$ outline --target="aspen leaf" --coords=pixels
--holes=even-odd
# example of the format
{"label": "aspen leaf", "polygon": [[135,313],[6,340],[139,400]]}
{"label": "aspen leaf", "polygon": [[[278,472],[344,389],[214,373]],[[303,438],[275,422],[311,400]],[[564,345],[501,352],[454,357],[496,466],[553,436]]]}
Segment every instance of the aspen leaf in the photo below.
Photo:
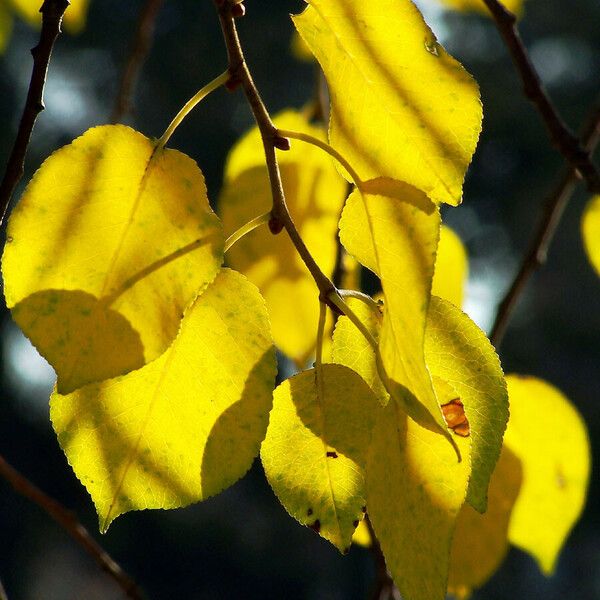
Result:
{"label": "aspen leaf", "polygon": [[[70,4],[67,8],[64,15],[63,22],[66,29],[73,34],[78,33],[84,28],[89,4],[89,0],[71,0]],[[39,0],[7,0],[15,9],[21,17],[31,25],[38,27],[41,25],[41,19],[40,8],[43,3]]]}
{"label": "aspen leaf", "polygon": [[174,149],[155,150],[155,144],[145,136],[123,125],[95,127],[49,157],[31,180],[10,218],[2,264],[6,302],[18,324],[58,373],[58,391],[65,394],[85,384],[128,372],[159,356],[175,338],[184,309],[215,276],[221,264],[223,240],[220,222],[209,206],[202,174],[194,161]]}
{"label": "aspen leaf", "polygon": [[[441,0],[441,3],[456,10],[468,12],[472,11],[480,13],[491,17],[489,10],[483,0]],[[523,0],[503,0],[502,3],[505,8],[518,16],[522,13],[523,7]]]}
{"label": "aspen leaf", "polygon": [[590,262],[596,271],[600,276],[600,194],[592,198],[588,203],[584,211],[581,224],[582,235],[585,249]]}
{"label": "aspen leaf", "polygon": [[475,149],[481,128],[482,109],[477,85],[468,73],[439,44],[418,10],[410,0],[383,0],[376,2],[361,0],[310,0],[308,7],[300,15],[292,17],[297,29],[318,60],[327,78],[331,100],[330,142],[345,157],[364,180],[382,176],[405,181],[424,191],[433,201],[458,205],[461,200],[464,175]]}
{"label": "aspen leaf", "polygon": [[346,250],[365,266],[380,276],[385,300],[385,308],[379,343],[382,365],[388,378],[384,383],[388,391],[403,403],[408,413],[424,426],[445,431],[446,427],[432,386],[424,355],[424,334],[440,223],[438,210],[421,191],[407,184],[384,179],[368,182],[367,191],[354,190],[347,200],[340,223],[340,238]]}
{"label": "aspen leaf", "polygon": [[[234,245],[227,254],[229,265],[243,273],[258,286],[267,301],[275,344],[299,366],[303,367],[314,350],[319,314],[318,291],[313,280],[286,233],[274,236],[264,227],[251,232]],[[280,153],[278,158],[287,202],[297,227],[311,253],[325,274],[332,276],[336,258],[336,227],[346,193],[346,183],[338,174],[329,156],[319,149],[301,142],[294,142],[290,151]],[[240,140],[230,153],[225,170],[225,181],[219,203],[219,210],[223,220],[225,230],[229,235],[247,222],[270,209],[272,199],[259,130],[254,128]],[[324,140],[325,134],[321,128],[310,124],[301,113],[289,110],[275,117],[277,127],[305,132]]]}
{"label": "aspen leaf", "polygon": [[510,374],[507,378],[511,416],[505,436],[505,444],[521,460],[523,471],[523,484],[512,514],[509,530],[509,541],[533,555],[544,573],[549,574],[553,572],[559,552],[583,507],[588,484],[590,467],[590,447],[585,425],[577,411],[560,391],[543,380],[532,377]]}
{"label": "aspen leaf", "polygon": [[486,511],[488,483],[501,451],[503,435],[508,418],[508,398],[502,369],[494,349],[483,332],[461,311],[452,304],[439,298],[432,297],[429,309],[425,342],[425,355],[428,367],[433,375],[451,386],[462,403],[470,426],[472,472],[470,476],[467,501],[480,512]]}
{"label": "aspen leaf", "polygon": [[131,510],[181,507],[216,494],[234,483],[250,468],[266,429],[276,368],[266,309],[257,289],[239,273],[225,269],[185,313],[178,336],[166,353],[141,369],[114,379],[87,385],[68,395],[53,394],[51,401],[51,419],[61,445],[73,469],[92,497],[99,515],[100,529],[104,532],[116,517]]}
{"label": "aspen leaf", "polygon": [[394,580],[404,600],[443,600],[446,593],[450,547],[456,519],[465,497],[470,468],[469,463],[469,439],[457,437],[456,441],[463,460],[458,463],[454,450],[442,436],[422,427],[406,415],[394,398],[381,412],[372,433],[372,440],[368,455],[366,475],[368,514]]}
{"label": "aspen leaf", "polygon": [[379,404],[368,386],[355,372],[341,365],[323,364],[322,368],[323,382],[318,382],[316,369],[305,371],[285,381],[275,390],[273,404],[266,436],[261,448],[261,457],[266,475],[273,490],[290,515],[302,523],[310,526],[344,553],[349,549],[353,533],[363,515],[362,508],[365,504],[364,467],[373,424]]}
{"label": "aspen leaf", "polygon": [[458,598],[467,598],[472,590],[482,586],[498,568],[508,551],[508,530],[511,513],[521,486],[522,472],[520,460],[504,445],[500,457],[490,481],[488,508],[482,515],[466,503],[462,507],[457,521],[452,544],[449,577],[449,591]]}
{"label": "aspen leaf", "polygon": [[459,236],[449,227],[442,225],[441,227],[432,286],[432,294],[447,300],[460,308],[463,302],[465,285],[468,277],[468,262],[466,250]]}

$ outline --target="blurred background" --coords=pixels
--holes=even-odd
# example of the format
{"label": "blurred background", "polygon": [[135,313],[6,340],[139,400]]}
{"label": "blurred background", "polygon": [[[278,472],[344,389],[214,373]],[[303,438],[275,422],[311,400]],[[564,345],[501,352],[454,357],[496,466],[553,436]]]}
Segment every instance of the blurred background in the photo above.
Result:
{"label": "blurred background", "polygon": [[[370,551],[355,546],[345,558],[311,531],[292,520],[274,497],[257,462],[249,475],[218,497],[182,510],[133,512],[117,520],[101,542],[153,599],[254,598],[365,599],[372,586],[375,569]],[[484,130],[466,182],[463,206],[445,211],[444,217],[465,242],[471,260],[466,311],[486,330],[491,326],[497,305],[515,272],[545,200],[562,173],[563,159],[551,148],[539,116],[524,98],[506,51],[492,22],[481,15],[450,13],[432,0],[418,2],[439,40],[478,80],[484,104]],[[568,207],[545,266],[535,276],[522,297],[500,351],[504,371],[536,375],[558,386],[578,408],[588,425],[596,464],[600,462],[600,281],[584,255],[578,224],[587,197],[580,188]],[[25,183],[47,155],[94,125],[108,123],[141,1],[92,0],[85,29],[77,36],[61,35],[54,50],[45,97],[47,108],[37,122],[27,160]],[[3,309],[1,316],[0,453],[31,480],[75,512],[96,538],[100,538],[92,502],[66,463],[48,419],[48,397],[53,384],[52,370],[40,359]],[[121,599],[121,591],[52,520],[0,480],[0,576],[10,600]],[[226,68],[226,57],[212,3],[208,0],[166,0],[158,18],[154,44],[142,71],[135,98],[135,111],[127,121],[148,136],[159,136],[182,104],[199,88]],[[526,0],[520,28],[530,54],[559,110],[573,128],[578,128],[600,91],[600,3],[596,0]],[[600,481],[594,466],[586,509],[568,540],[553,577],[543,578],[532,558],[514,549],[490,582],[473,596],[477,599],[600,599]],[[302,106],[314,93],[314,65],[294,59],[289,49],[293,28],[288,14],[302,10],[301,0],[247,0],[247,16],[238,23],[252,73],[270,111]],[[205,173],[211,199],[218,196],[225,156],[236,139],[253,123],[243,96],[220,90],[205,101],[176,133],[171,144],[195,158]],[[15,21],[12,38],[0,60],[0,168],[4,168],[18,125],[31,71],[30,48],[36,44],[38,33],[21,21]]]}

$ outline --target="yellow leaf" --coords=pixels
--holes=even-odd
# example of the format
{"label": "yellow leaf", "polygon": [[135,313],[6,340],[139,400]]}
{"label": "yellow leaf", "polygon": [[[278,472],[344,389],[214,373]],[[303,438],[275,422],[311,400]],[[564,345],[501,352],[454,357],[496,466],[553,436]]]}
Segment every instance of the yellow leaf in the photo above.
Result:
{"label": "yellow leaf", "polygon": [[12,16],[5,5],[0,1],[0,55],[4,52],[7,46],[11,36],[13,27],[13,20]]}
{"label": "yellow leaf", "polygon": [[361,520],[352,537],[352,543],[366,548],[370,547],[372,543],[371,535],[367,524],[365,519]]}
{"label": "yellow leaf", "polygon": [[322,368],[323,382],[318,382],[316,369],[305,371],[285,381],[276,389],[266,437],[261,448],[261,457],[266,475],[273,490],[292,517],[311,527],[345,553],[350,547],[352,535],[362,517],[365,498],[363,469],[378,404],[370,389],[356,373],[342,365],[324,364]]}
{"label": "yellow leaf", "polygon": [[460,308],[463,302],[464,290],[468,276],[468,262],[466,250],[459,236],[449,227],[442,225],[440,231],[440,235],[435,266],[435,270],[432,285],[432,294],[447,300]]}
{"label": "yellow leaf", "polygon": [[297,31],[294,31],[291,40],[290,47],[292,55],[297,59],[303,62],[313,62],[314,58],[312,53],[310,49],[303,40],[300,36]]}
{"label": "yellow leaf", "polygon": [[501,451],[503,433],[508,419],[508,399],[502,369],[494,349],[483,332],[459,309],[447,301],[432,296],[429,309],[425,342],[425,355],[428,367],[432,374],[451,386],[462,403],[470,426],[472,472],[470,477],[467,498],[470,504],[480,512],[486,511],[488,483]]}
{"label": "yellow leaf", "polygon": [[446,592],[450,547],[456,519],[465,497],[469,473],[469,441],[465,438],[457,438],[463,462],[457,462],[455,452],[443,437],[422,427],[406,416],[393,398],[381,412],[373,430],[366,471],[368,514],[394,580],[404,600],[444,600]]}
{"label": "yellow leaf", "polygon": [[459,598],[467,598],[471,591],[483,585],[499,567],[505,556],[508,549],[508,530],[511,513],[521,486],[522,472],[520,461],[505,445],[490,481],[488,509],[482,515],[465,502],[459,514],[452,544],[449,578],[449,591]]}
{"label": "yellow leaf", "polygon": [[[295,360],[298,366],[304,366],[314,349],[319,313],[318,291],[312,278],[285,232],[274,237],[265,226],[252,232],[235,244],[227,254],[229,264],[243,273],[260,288],[267,302],[275,343],[287,355]],[[338,174],[330,158],[318,148],[298,142],[287,152],[281,152],[278,156],[287,202],[297,227],[313,256],[325,274],[332,276],[336,258],[336,228],[346,192],[346,183]],[[246,222],[270,209],[272,202],[261,139],[256,127],[239,141],[230,154],[225,171],[225,184],[218,204],[226,233],[231,234]],[[276,125],[281,128],[305,132],[321,139],[326,139],[322,129],[309,123],[301,113],[289,110],[274,118]]]}
{"label": "yellow leaf", "polygon": [[[483,0],[441,0],[442,3],[454,9],[461,11],[473,11],[481,13],[491,17],[490,13]],[[523,0],[503,0],[502,3],[505,8],[517,15],[521,15],[523,8]]]}
{"label": "yellow leaf", "polygon": [[438,210],[422,192],[407,184],[384,179],[370,181],[361,191],[353,191],[346,203],[340,223],[340,239],[349,253],[380,277],[385,299],[385,308],[379,344],[382,364],[387,377],[384,383],[388,391],[403,403],[406,411],[424,426],[447,431],[432,385],[425,362],[424,349],[425,327],[440,223]]}
{"label": "yellow leaf", "polygon": [[[89,0],[71,0],[71,3],[65,12],[63,21],[66,29],[73,34],[78,33],[84,28],[89,2]],[[31,25],[37,27],[41,26],[41,19],[40,8],[42,5],[42,0],[9,0],[19,15]]]}
{"label": "yellow leaf", "polygon": [[585,249],[588,257],[596,272],[600,275],[600,194],[592,198],[588,203],[583,214],[581,226],[583,240]]}
{"label": "yellow leaf", "polygon": [[175,338],[184,309],[215,276],[221,264],[223,239],[220,222],[209,206],[203,177],[195,162],[180,152],[168,149],[155,151],[155,143],[124,125],[95,127],[49,157],[31,180],[10,218],[2,264],[6,302],[19,326],[58,372],[58,390],[65,394],[85,384],[128,372],[161,355]]}
{"label": "yellow leaf", "polygon": [[512,514],[509,531],[509,538],[512,543],[533,555],[544,573],[552,574],[560,550],[583,508],[588,484],[590,467],[590,447],[585,425],[577,411],[560,391],[543,380],[528,376],[508,375],[507,379],[511,416],[505,436],[505,444],[521,460],[523,469],[523,484]]}
{"label": "yellow leaf", "polygon": [[477,85],[468,73],[438,43],[416,7],[410,0],[382,0],[375,2],[360,0],[311,0],[302,14],[293,17],[295,25],[323,68],[329,85],[331,100],[330,140],[364,180],[383,176],[407,182],[422,190],[435,202],[460,203],[465,172],[474,152],[481,128],[482,109]]}
{"label": "yellow leaf", "polygon": [[53,394],[51,401],[51,419],[61,445],[73,469],[92,497],[99,516],[101,531],[105,531],[116,517],[131,510],[181,507],[216,494],[238,480],[250,468],[266,429],[276,368],[265,305],[256,288],[238,273],[225,269],[186,312],[177,338],[166,353],[141,369],[115,379],[88,385],[68,395]]}

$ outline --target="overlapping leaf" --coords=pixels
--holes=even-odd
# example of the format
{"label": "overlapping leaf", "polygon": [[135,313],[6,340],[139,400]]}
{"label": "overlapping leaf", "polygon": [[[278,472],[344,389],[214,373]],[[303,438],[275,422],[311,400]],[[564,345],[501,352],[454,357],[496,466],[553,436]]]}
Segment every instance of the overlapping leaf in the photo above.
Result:
{"label": "overlapping leaf", "polygon": [[441,225],[440,236],[436,257],[435,270],[432,285],[432,294],[447,300],[460,308],[463,302],[465,287],[468,275],[468,260],[465,248],[459,236],[451,229],[445,225]]}
{"label": "overlapping leaf", "polygon": [[328,81],[331,98],[330,142],[346,157],[363,180],[384,176],[407,182],[424,191],[434,202],[461,203],[464,174],[473,154],[481,128],[482,111],[477,85],[467,72],[438,43],[416,7],[410,0],[385,0],[374,2],[359,0],[311,0],[303,13],[293,18],[296,27],[319,61]]}
{"label": "overlapping leaf", "polygon": [[301,523],[311,526],[344,553],[349,549],[353,533],[362,517],[365,503],[364,467],[373,424],[379,408],[377,401],[370,389],[358,375],[346,367],[335,364],[323,364],[321,382],[315,369],[305,371],[285,381],[275,390],[273,407],[266,436],[261,449],[261,457],[266,475],[272,488],[288,512]]}
{"label": "overlapping leaf", "polygon": [[588,203],[583,214],[581,226],[584,245],[588,258],[596,271],[600,276],[600,196],[594,196]]}
{"label": "overlapping leaf", "polygon": [[99,517],[101,530],[105,531],[116,517],[128,511],[149,508],[174,508],[204,499],[231,485],[250,468],[266,429],[276,366],[264,301],[254,286],[238,273],[225,269],[187,311],[177,338],[166,353],[141,369],[115,379],[88,385],[68,395],[53,394],[51,401],[51,418],[61,446],[76,474],[93,498]]}
{"label": "overlapping leaf", "polygon": [[[302,367],[314,349],[319,313],[318,293],[313,280],[286,233],[273,236],[266,227],[254,231],[238,242],[227,254],[229,264],[243,273],[260,288],[267,302],[275,344]],[[311,253],[325,274],[331,275],[335,266],[336,254],[336,226],[346,193],[346,183],[337,173],[332,161],[321,149],[296,141],[290,151],[279,153],[279,161],[286,199],[297,227]],[[223,219],[225,231],[230,234],[247,222],[270,209],[272,199],[259,129],[254,128],[239,141],[230,154],[225,171],[225,181],[219,203],[219,211]],[[323,129],[309,123],[301,113],[289,110],[274,118],[278,127],[305,132],[321,139],[325,138]]]}
{"label": "overlapping leaf", "polygon": [[184,309],[215,276],[221,264],[223,240],[220,222],[209,206],[203,176],[193,160],[173,149],[155,150],[155,143],[136,131],[120,125],[96,127],[49,157],[33,178],[10,218],[2,264],[6,301],[16,322],[58,373],[58,390],[64,394],[85,384],[128,372],[159,356],[175,338]]}
{"label": "overlapping leaf", "polygon": [[552,573],[560,550],[583,508],[590,473],[590,447],[585,425],[576,410],[559,390],[544,381],[532,377],[509,375],[507,379],[511,410],[511,416],[505,436],[505,444],[521,460],[523,471],[523,484],[512,514],[509,531],[509,541],[535,556],[544,574]]}

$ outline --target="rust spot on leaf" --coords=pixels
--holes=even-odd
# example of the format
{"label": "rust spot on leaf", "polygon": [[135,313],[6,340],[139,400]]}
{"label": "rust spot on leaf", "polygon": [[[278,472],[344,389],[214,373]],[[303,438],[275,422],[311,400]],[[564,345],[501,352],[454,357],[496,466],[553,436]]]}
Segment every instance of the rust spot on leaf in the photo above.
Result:
{"label": "rust spot on leaf", "polygon": [[462,437],[468,437],[470,434],[470,426],[464,410],[464,406],[459,398],[454,398],[449,402],[441,406],[442,412],[448,426],[456,434]]}
{"label": "rust spot on leaf", "polygon": [[308,516],[311,516],[313,514],[313,510],[312,508],[308,508],[307,513]]}
{"label": "rust spot on leaf", "polygon": [[338,458],[338,454],[334,451],[328,451],[326,454],[327,457],[334,458]]}
{"label": "rust spot on leaf", "polygon": [[361,509],[363,513],[366,513],[367,511],[367,507],[366,505],[361,508]]}

